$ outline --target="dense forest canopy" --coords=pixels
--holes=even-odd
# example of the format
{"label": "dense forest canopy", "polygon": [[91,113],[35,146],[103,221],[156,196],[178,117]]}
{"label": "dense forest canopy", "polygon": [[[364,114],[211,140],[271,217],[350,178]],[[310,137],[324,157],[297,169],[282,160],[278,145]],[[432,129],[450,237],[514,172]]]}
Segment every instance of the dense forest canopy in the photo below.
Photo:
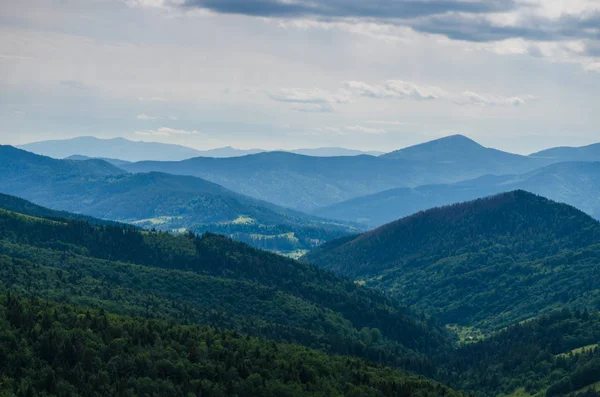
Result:
{"label": "dense forest canopy", "polygon": [[474,201],[421,212],[358,236],[328,243],[305,256],[304,260],[360,280],[368,286],[376,287],[393,295],[408,305],[413,305],[434,315],[444,322],[490,329],[497,329],[569,305],[573,307],[588,306],[595,309],[600,308],[600,273],[598,266],[600,255],[600,223],[577,209],[522,191],[516,191]]}
{"label": "dense forest canopy", "polygon": [[[24,213],[0,209],[0,377],[0,394],[8,396],[80,396],[97,395],[188,396],[256,395],[275,396],[317,395],[396,396],[437,396],[458,395],[452,389],[487,397],[514,393],[552,397],[573,394],[583,397],[595,397],[594,385],[599,381],[600,315],[590,303],[594,294],[583,294],[588,299],[568,302],[579,309],[550,310],[548,315],[488,335],[478,342],[460,342],[431,318],[403,307],[396,300],[310,265],[268,253],[214,234],[173,236],[167,233],[143,231],[127,226],[68,216],[63,218],[52,212],[15,198],[3,197],[6,206]],[[573,253],[572,249],[552,257],[564,264],[587,257],[593,270],[594,251]],[[562,280],[571,287],[578,285],[575,277]],[[341,246],[355,238],[349,237],[331,244]],[[567,231],[558,241],[569,246]],[[595,233],[593,222],[584,233]],[[588,276],[583,285],[595,282]]]}

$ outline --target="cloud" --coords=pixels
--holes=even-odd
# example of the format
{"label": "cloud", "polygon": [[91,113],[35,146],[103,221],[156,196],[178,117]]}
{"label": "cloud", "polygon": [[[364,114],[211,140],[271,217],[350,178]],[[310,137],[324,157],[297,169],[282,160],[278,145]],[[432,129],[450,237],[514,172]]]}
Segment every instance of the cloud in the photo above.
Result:
{"label": "cloud", "polygon": [[183,4],[184,8],[200,8],[219,13],[266,17],[289,18],[314,17],[333,18],[381,18],[385,19],[398,18],[411,18],[451,12],[480,13],[498,12],[512,10],[516,3],[512,0],[405,0],[401,1],[383,0],[297,0],[293,1],[287,0],[185,0]]}
{"label": "cloud", "polygon": [[134,134],[144,136],[164,136],[166,137],[176,135],[196,135],[201,133],[195,130],[190,131],[186,130],[182,130],[165,127],[162,127],[155,130],[136,131]]}
{"label": "cloud", "polygon": [[437,87],[417,84],[400,80],[390,80],[381,85],[371,85],[358,81],[347,81],[343,83],[346,89],[357,95],[375,98],[397,98],[402,99],[407,98],[421,100],[439,99],[447,94],[441,88]]}
{"label": "cloud", "polygon": [[[600,3],[596,0],[572,0],[567,2],[543,0],[321,0],[125,0],[129,5],[159,8],[191,14],[234,14],[279,21],[281,26],[294,26],[303,29],[329,26],[386,40],[402,39],[402,29],[418,34],[443,36],[452,40],[467,43],[500,43],[504,41],[523,40],[529,43],[528,48],[519,52],[495,51],[499,55],[520,54],[556,61],[579,64],[586,70],[596,70],[595,64],[600,61],[600,54],[597,50],[600,42]],[[559,57],[541,52],[532,43],[553,43],[584,40],[588,42],[589,51],[585,54],[574,54],[570,57]]]}
{"label": "cloud", "polygon": [[290,88],[283,88],[277,91],[272,91],[268,93],[269,97],[275,101],[295,103],[320,104],[347,103],[349,99],[346,95],[340,94],[336,94],[317,88],[310,89]]}
{"label": "cloud", "polygon": [[455,103],[461,105],[495,106],[519,106],[532,101],[538,100],[539,98],[531,95],[507,97],[482,94],[470,91],[465,91],[460,96],[450,99]]}
{"label": "cloud", "polygon": [[146,114],[142,113],[143,114],[139,114],[135,117],[139,120],[155,120],[160,119],[160,117],[152,116],[150,116]]}
{"label": "cloud", "polygon": [[295,104],[294,110],[302,112],[308,112],[329,113],[335,111],[335,104],[347,103],[350,99],[344,92],[337,93],[333,93],[317,88],[308,89],[294,88],[282,88],[282,89],[267,92],[267,94],[273,101]]}
{"label": "cloud", "polygon": [[[164,117],[158,116],[151,116],[144,113],[140,113],[135,117],[139,120],[149,121],[150,120],[160,120],[164,119]],[[178,117],[171,115],[167,116],[169,117],[165,117],[168,119],[174,121],[178,120]]]}
{"label": "cloud", "polygon": [[346,90],[354,95],[364,97],[380,99],[410,99],[422,101],[423,100],[445,100],[460,105],[497,106],[518,106],[539,98],[531,95],[506,97],[497,95],[484,94],[471,91],[465,91],[460,94],[449,92],[439,87],[414,83],[401,80],[390,80],[380,84],[370,84],[358,81],[348,81],[343,83]]}

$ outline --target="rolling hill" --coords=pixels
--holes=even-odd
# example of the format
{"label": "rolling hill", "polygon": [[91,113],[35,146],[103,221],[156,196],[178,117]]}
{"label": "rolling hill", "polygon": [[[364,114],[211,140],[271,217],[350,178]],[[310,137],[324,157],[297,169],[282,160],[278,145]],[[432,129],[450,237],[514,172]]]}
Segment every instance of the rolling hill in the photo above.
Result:
{"label": "rolling hill", "polygon": [[251,395],[365,395],[395,396],[401,394],[454,396],[455,392],[435,382],[371,362],[376,361],[423,372],[432,368],[424,353],[446,349],[448,342],[446,331],[418,317],[389,298],[320,269],[209,234],[202,237],[143,232],[121,225],[94,226],[87,222],[34,217],[38,207],[25,205],[25,215],[0,208],[0,337],[6,343],[0,344],[1,394],[93,396],[120,395]]}
{"label": "rolling hill", "polygon": [[129,174],[101,160],[78,161],[52,159],[4,145],[0,150],[3,160],[0,164],[0,192],[18,196],[57,210],[75,212],[105,219],[131,223],[141,226],[166,230],[194,229],[198,231],[218,231],[266,248],[281,251],[308,250],[321,242],[347,234],[348,226],[337,222],[331,222],[284,208],[235,193],[223,187],[199,178],[156,173],[142,174]]}
{"label": "rolling hill", "polygon": [[[411,187],[434,183],[451,183],[488,174],[502,174],[528,171],[540,166],[538,160],[488,149],[465,137],[454,136],[430,142],[383,156],[321,157],[305,156],[283,152],[272,152],[226,159],[197,158],[176,162],[142,162],[126,165],[122,168],[132,172],[160,172],[201,177],[243,194],[280,205],[304,211],[308,211],[357,197],[399,187]],[[431,161],[434,156],[439,156],[441,161]]]}
{"label": "rolling hill", "polygon": [[431,208],[474,199],[511,190],[523,189],[575,207],[600,220],[600,162],[590,163],[579,162],[577,163],[557,163],[520,175],[486,176],[453,184],[428,185],[411,188],[397,188],[349,200],[313,211],[314,215],[351,222],[357,222],[376,227],[419,211]]}
{"label": "rolling hill", "polygon": [[394,295],[406,304],[415,306],[439,317],[443,322],[489,329],[497,329],[567,305],[574,307],[600,307],[599,273],[597,269],[600,252],[600,223],[579,210],[523,191],[516,191],[469,202],[420,212],[361,235],[330,242],[308,254],[304,259],[326,269],[347,275],[369,286],[376,287]]}
{"label": "rolling hill", "polygon": [[40,218],[0,209],[0,294],[11,293],[96,307],[124,315],[152,317],[184,323],[205,324],[270,339],[301,344],[335,353],[352,355],[413,369],[432,370],[431,364],[423,354],[447,347],[450,341],[444,330],[379,293],[356,285],[349,280],[308,265],[212,234],[199,237],[189,234],[176,236],[161,232],[143,232],[127,226],[114,225],[94,226],[87,222]]}

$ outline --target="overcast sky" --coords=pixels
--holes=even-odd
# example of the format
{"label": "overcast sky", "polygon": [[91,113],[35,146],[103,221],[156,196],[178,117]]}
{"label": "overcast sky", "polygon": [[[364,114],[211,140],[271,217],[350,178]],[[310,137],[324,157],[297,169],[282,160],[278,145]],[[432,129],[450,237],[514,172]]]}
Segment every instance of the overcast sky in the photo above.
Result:
{"label": "overcast sky", "polygon": [[587,144],[600,141],[600,0],[174,0],[0,0],[0,144],[11,144],[88,135],[183,144],[201,149],[225,146],[266,149],[331,146],[388,151],[459,132],[489,146],[524,154],[551,146]]}

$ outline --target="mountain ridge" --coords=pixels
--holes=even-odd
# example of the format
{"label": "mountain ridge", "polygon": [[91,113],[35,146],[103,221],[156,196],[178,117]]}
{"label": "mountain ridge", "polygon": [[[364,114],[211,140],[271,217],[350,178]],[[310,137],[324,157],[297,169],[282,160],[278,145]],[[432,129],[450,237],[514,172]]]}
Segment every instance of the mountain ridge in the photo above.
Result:
{"label": "mountain ridge", "polygon": [[[600,223],[578,209],[524,191],[520,190],[420,212],[385,225],[356,237],[326,243],[307,255],[303,259],[390,293],[405,303],[440,317],[444,322],[489,328],[502,327],[544,313],[569,299],[575,304],[597,306],[600,302],[593,297],[600,292],[589,280],[596,278],[594,258],[600,253]],[[565,261],[574,265],[567,268],[561,267]]]}

